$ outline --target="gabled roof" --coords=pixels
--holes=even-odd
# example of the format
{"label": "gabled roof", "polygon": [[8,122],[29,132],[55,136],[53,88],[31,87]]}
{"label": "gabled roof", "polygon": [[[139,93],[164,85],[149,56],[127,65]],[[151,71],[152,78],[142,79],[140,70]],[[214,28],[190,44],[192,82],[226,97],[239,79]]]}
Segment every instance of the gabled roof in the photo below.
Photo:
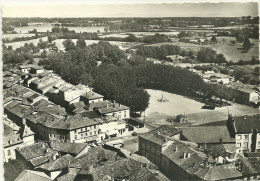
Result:
{"label": "gabled roof", "polygon": [[50,147],[54,150],[61,152],[63,152],[71,154],[77,154],[81,152],[82,150],[88,146],[88,144],[84,143],[75,143],[59,142],[51,142],[50,145]]}
{"label": "gabled roof", "polygon": [[89,100],[97,99],[105,97],[104,96],[99,94],[92,91],[90,91],[86,93],[81,96],[84,97],[88,99]]}
{"label": "gabled roof", "polygon": [[228,130],[226,126],[207,126],[203,127],[188,127],[182,128],[182,133],[181,135],[185,141],[186,140],[196,143],[205,143],[203,142],[212,143],[224,143],[235,142],[235,139],[231,137]]}
{"label": "gabled roof", "polygon": [[76,161],[74,160],[76,159],[72,156],[68,154],[66,155],[65,155],[53,161],[40,166],[39,168],[44,170],[49,171],[61,170],[69,166],[70,162]]}
{"label": "gabled roof", "polygon": [[145,133],[139,136],[142,138],[148,140],[157,144],[162,145],[166,143],[167,141],[167,139],[165,139],[165,136],[167,136],[171,137],[180,133],[182,131],[179,129],[174,127],[174,126],[169,125],[165,125],[146,133]]}
{"label": "gabled roof", "polygon": [[260,114],[256,114],[258,115],[246,116],[244,116],[234,117],[234,124],[236,132],[237,133],[251,133],[253,129],[257,129],[259,133],[260,131]]}
{"label": "gabled roof", "polygon": [[17,181],[32,181],[34,180],[37,181],[35,180],[40,181],[52,181],[52,179],[43,172],[28,170],[24,170],[24,172],[23,170],[21,174],[20,172],[20,175],[14,180]]}
{"label": "gabled roof", "polygon": [[85,167],[94,166],[99,163],[103,161],[104,160],[109,160],[113,158],[116,154],[116,152],[105,149],[101,147],[95,147],[97,148],[93,148],[89,150],[88,151],[88,152],[77,158],[76,161],[71,164],[70,163],[70,167],[81,168]]}
{"label": "gabled roof", "polygon": [[243,174],[239,171],[237,169],[234,165],[230,164],[226,164],[224,165],[220,165],[207,168],[208,167],[204,168],[197,173],[196,174],[196,175],[205,180],[228,180],[232,179],[239,178],[241,179],[242,175]]}

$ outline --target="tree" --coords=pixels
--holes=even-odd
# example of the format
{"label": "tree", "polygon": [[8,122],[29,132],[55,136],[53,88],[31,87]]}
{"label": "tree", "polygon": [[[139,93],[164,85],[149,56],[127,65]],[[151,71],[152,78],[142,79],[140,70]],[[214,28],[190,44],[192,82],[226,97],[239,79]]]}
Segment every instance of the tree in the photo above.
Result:
{"label": "tree", "polygon": [[65,48],[66,51],[69,51],[75,49],[75,45],[73,41],[70,39],[66,39],[68,40],[63,41],[63,43],[62,43]]}
{"label": "tree", "polygon": [[104,27],[105,34],[106,33],[108,32],[108,27]]}
{"label": "tree", "polygon": [[211,42],[216,43],[217,43],[217,39],[216,36],[213,35],[211,39]]}
{"label": "tree", "polygon": [[51,43],[53,40],[53,38],[50,34],[48,37],[48,41]]}
{"label": "tree", "polygon": [[241,34],[237,34],[236,37],[236,41],[243,42],[245,38],[245,36],[244,35],[240,33]]}
{"label": "tree", "polygon": [[138,39],[135,35],[131,34],[129,36],[125,38],[125,41],[130,42],[136,42]]}
{"label": "tree", "polygon": [[79,38],[76,43],[76,47],[81,48],[85,48],[86,46],[86,44],[85,39],[81,38]]}
{"label": "tree", "polygon": [[248,37],[244,39],[243,47],[247,52],[251,47],[252,45]]}

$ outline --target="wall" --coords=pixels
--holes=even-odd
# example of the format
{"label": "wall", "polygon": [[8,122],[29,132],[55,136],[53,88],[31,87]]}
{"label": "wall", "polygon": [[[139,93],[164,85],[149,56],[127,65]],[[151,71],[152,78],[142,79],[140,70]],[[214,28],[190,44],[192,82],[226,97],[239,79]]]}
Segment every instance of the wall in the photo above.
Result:
{"label": "wall", "polygon": [[70,142],[74,142],[81,143],[86,142],[85,138],[92,137],[90,136],[98,135],[99,125],[91,125],[93,126],[88,126],[79,128],[72,130],[71,129],[69,134],[70,136]]}

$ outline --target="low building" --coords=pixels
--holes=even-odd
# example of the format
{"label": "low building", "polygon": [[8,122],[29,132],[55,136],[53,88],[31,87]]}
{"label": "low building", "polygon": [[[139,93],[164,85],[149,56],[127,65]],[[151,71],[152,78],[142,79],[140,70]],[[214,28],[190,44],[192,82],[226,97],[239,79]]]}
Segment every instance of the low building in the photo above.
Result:
{"label": "low building", "polygon": [[180,139],[180,132],[182,131],[172,126],[164,126],[143,134],[138,137],[139,141],[139,149],[138,151],[140,155],[145,157],[160,168],[162,167],[161,163],[162,157],[161,158],[161,153],[166,146],[172,142],[173,141],[166,138],[165,139],[165,135],[174,139]]}
{"label": "low building", "polygon": [[229,117],[227,121],[227,125],[229,129],[230,133],[235,139],[236,144],[236,148],[239,149],[239,152],[259,152],[260,150],[260,131],[259,133],[260,127],[260,114],[256,114],[258,115],[247,116],[247,115],[242,116],[234,117],[230,114]]}
{"label": "low building", "polygon": [[92,89],[90,89],[90,91],[86,93],[84,93],[84,94],[80,96],[80,100],[84,102],[85,104],[96,103],[94,102],[99,102],[103,101],[104,96],[101,95],[92,91]]}

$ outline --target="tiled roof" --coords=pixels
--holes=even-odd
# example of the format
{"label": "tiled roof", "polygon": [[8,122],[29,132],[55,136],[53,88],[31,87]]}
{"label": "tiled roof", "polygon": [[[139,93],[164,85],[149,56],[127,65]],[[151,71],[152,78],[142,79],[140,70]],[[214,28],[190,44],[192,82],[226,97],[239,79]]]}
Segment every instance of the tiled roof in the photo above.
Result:
{"label": "tiled roof", "polygon": [[39,168],[44,170],[51,171],[57,170],[61,170],[67,167],[70,163],[71,162],[75,161],[75,158],[72,156],[68,154],[66,155],[65,155],[53,161],[40,166]]}
{"label": "tiled roof", "polygon": [[[185,170],[190,169],[194,167],[196,167],[196,170],[197,170],[201,167],[197,167],[196,166],[201,164],[205,159],[206,158],[199,155],[198,156],[199,151],[194,151],[196,150],[192,149],[185,144],[178,142],[173,142],[173,143],[169,145],[166,149],[162,151],[162,154],[166,156],[168,158],[173,162],[178,165]],[[189,154],[189,157],[185,158],[184,159],[184,154]],[[202,152],[201,155],[203,155],[204,156]]]}
{"label": "tiled roof", "polygon": [[243,175],[249,175],[253,174],[260,173],[260,159],[259,157],[245,158],[247,157],[240,159],[242,164],[242,171]]}
{"label": "tiled roof", "polygon": [[82,97],[84,97],[90,100],[101,98],[105,97],[104,96],[97,93],[90,91],[92,92],[88,92],[82,95]]}
{"label": "tiled roof", "polygon": [[108,113],[120,111],[129,109],[129,107],[122,105],[121,105],[117,103],[113,103],[113,104],[108,106],[108,107],[98,109],[100,110],[98,111],[102,114],[106,114]]}
{"label": "tiled roof", "polygon": [[166,177],[158,170],[150,170],[144,167],[143,167],[141,168],[132,174],[129,179],[131,180],[129,181],[140,181],[138,180],[143,181],[171,181]]}
{"label": "tiled roof", "polygon": [[24,170],[24,172],[23,170],[21,174],[20,172],[20,175],[14,180],[17,181],[32,181],[34,180],[37,181],[35,180],[40,181],[52,181],[52,179],[43,172],[28,170]]}
{"label": "tiled roof", "polygon": [[85,167],[94,166],[98,164],[104,160],[109,160],[113,158],[116,154],[116,152],[105,149],[101,147],[95,147],[97,148],[93,148],[89,150],[88,151],[88,152],[76,159],[76,161],[71,164],[70,167],[82,168],[83,166]]}
{"label": "tiled roof", "polygon": [[197,173],[196,174],[196,175],[205,180],[228,180],[234,178],[240,178],[241,180],[242,174],[241,172],[237,170],[235,166],[230,164],[224,164],[226,165],[221,165],[215,166],[208,168],[204,168]]}
{"label": "tiled roof", "polygon": [[87,104],[88,108],[88,109],[93,110],[91,109],[97,108],[98,109],[107,107],[108,104],[111,104],[111,102],[107,100],[105,100],[100,102],[90,103],[88,106]]}
{"label": "tiled roof", "polygon": [[231,138],[228,130],[226,126],[206,126],[204,127],[188,127],[182,128],[182,133],[181,135],[182,139],[190,141],[196,143],[205,143],[203,142],[212,143],[216,143],[235,142],[234,138]]}
{"label": "tiled roof", "polygon": [[162,126],[147,133],[140,135],[140,137],[155,143],[161,145],[165,144],[167,141],[167,139],[165,139],[165,136],[171,137],[175,135],[180,133],[181,131],[181,130],[174,127],[175,126],[168,125],[164,125],[166,126]]}
{"label": "tiled roof", "polygon": [[215,157],[221,156],[222,155],[226,153],[226,151],[222,143],[218,144],[206,144],[206,148],[208,152],[209,155]]}
{"label": "tiled roof", "polygon": [[235,129],[237,133],[251,133],[252,131],[252,129],[258,129],[256,130],[260,131],[260,114],[256,114],[258,115],[247,116],[246,115],[244,119],[244,116],[234,117],[234,123]]}
{"label": "tiled roof", "polygon": [[51,142],[50,145],[50,147],[54,150],[61,152],[63,152],[73,154],[77,154],[81,152],[82,150],[88,146],[88,144],[84,143],[75,143],[59,142]]}
{"label": "tiled roof", "polygon": [[20,148],[17,151],[27,160],[29,160],[36,157],[42,156],[46,154],[46,149],[48,149],[49,148],[47,144],[43,143],[35,143],[35,144]]}

